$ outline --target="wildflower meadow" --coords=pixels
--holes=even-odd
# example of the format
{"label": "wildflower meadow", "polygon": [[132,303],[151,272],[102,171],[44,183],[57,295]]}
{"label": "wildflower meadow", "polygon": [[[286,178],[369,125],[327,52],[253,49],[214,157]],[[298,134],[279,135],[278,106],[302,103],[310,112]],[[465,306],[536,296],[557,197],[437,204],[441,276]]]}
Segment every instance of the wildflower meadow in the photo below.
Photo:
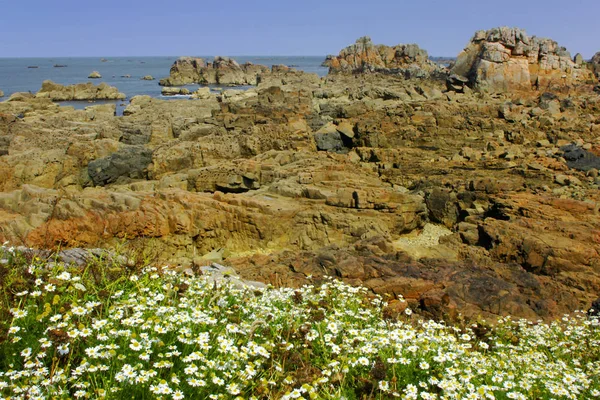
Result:
{"label": "wildflower meadow", "polygon": [[550,323],[503,318],[489,324],[483,321],[455,326],[423,319],[409,310],[392,318],[385,314],[386,301],[360,287],[351,287],[330,277],[300,288],[240,288],[228,283],[151,266],[116,268],[99,260],[84,267],[74,267],[47,260],[28,259],[6,245],[0,248],[0,295],[0,396],[7,399],[315,399],[582,399],[600,396],[600,325],[598,319],[579,312]]}

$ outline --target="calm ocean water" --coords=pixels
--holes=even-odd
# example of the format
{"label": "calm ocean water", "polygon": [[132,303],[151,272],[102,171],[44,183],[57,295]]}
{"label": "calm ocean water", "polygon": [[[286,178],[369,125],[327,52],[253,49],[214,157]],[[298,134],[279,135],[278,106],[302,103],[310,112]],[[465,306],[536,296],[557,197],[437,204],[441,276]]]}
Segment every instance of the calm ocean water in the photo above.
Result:
{"label": "calm ocean water", "polygon": [[[64,85],[91,81],[96,84],[103,82],[116,87],[130,98],[136,95],[149,95],[155,97],[161,97],[161,88],[158,84],[160,78],[167,77],[171,66],[178,57],[105,57],[106,61],[99,57],[58,58],[0,58],[0,88],[5,94],[4,100],[15,92],[37,92],[41,87],[42,82],[47,79]],[[325,76],[328,69],[320,66],[325,56],[238,56],[233,58],[240,63],[250,62],[269,66],[280,64],[293,66],[297,69]],[[103,76],[99,79],[88,79],[88,75],[93,71],[98,71]],[[151,81],[140,80],[144,75],[151,75],[157,80]],[[195,90],[199,85],[189,85],[190,90]],[[214,57],[202,57],[211,61]],[[53,67],[56,65],[66,65],[66,67]],[[124,77],[130,74],[130,78]]]}

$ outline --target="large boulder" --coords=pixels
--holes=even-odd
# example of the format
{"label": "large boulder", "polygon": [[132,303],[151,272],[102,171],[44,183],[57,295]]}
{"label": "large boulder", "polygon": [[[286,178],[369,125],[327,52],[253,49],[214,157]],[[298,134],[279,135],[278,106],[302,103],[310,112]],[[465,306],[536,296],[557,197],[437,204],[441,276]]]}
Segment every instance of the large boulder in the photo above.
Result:
{"label": "large boulder", "polygon": [[428,58],[427,51],[420,48],[415,44],[400,44],[392,47],[384,45],[374,45],[370,37],[365,36],[356,40],[355,44],[349,46],[341,50],[338,56],[328,55],[323,65],[329,67],[329,73],[350,73],[381,72],[399,74],[404,74],[407,78],[418,77],[427,77],[439,68]]}
{"label": "large boulder", "polygon": [[103,186],[107,184],[114,183],[121,177],[133,179],[148,179],[147,169],[152,160],[153,151],[142,146],[130,146],[123,148],[104,158],[93,160],[88,165],[88,173],[95,186]]}
{"label": "large boulder", "polygon": [[93,79],[97,79],[102,78],[101,74],[97,71],[92,71],[88,77],[88,78]]}
{"label": "large boulder", "polygon": [[566,48],[559,46],[554,40],[532,36],[528,36],[524,30],[517,28],[500,27],[485,31],[477,31],[467,46],[458,56],[451,73],[468,78],[470,86],[496,92],[503,91],[541,89],[557,85],[564,85],[586,80],[592,78],[589,70],[574,62]]}
{"label": "large boulder", "polygon": [[600,79],[600,52],[597,52],[592,58],[590,63],[591,65],[592,70],[597,78]]}
{"label": "large boulder", "polygon": [[122,93],[115,87],[110,86],[104,82],[94,86],[91,82],[65,86],[54,82],[50,80],[45,80],[42,84],[41,88],[35,95],[36,98],[47,98],[56,101],[87,100],[114,100],[125,99],[126,95]]}
{"label": "large boulder", "polygon": [[206,63],[203,58],[184,57],[180,57],[172,66],[170,70],[170,76],[160,80],[159,84],[163,86],[176,86],[194,83],[203,84],[217,84],[230,86],[239,85],[256,85],[258,81],[258,76],[262,74],[268,74],[270,71],[268,67],[260,65],[255,65],[251,63],[239,64],[233,59],[226,57],[216,57],[212,63]]}

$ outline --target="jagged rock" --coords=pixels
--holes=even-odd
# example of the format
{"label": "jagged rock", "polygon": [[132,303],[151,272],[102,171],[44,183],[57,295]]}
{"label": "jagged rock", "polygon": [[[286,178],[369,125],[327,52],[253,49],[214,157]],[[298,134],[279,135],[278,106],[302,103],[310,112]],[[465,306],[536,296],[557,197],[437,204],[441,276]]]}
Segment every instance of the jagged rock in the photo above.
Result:
{"label": "jagged rock", "polygon": [[88,78],[93,79],[97,79],[102,78],[101,74],[97,71],[92,71],[88,77]]}
{"label": "jagged rock", "polygon": [[147,178],[147,170],[148,166],[152,161],[152,150],[139,146],[125,147],[105,158],[99,159],[92,161],[88,164],[88,173],[94,185],[101,186],[117,182],[118,178],[125,177],[135,179],[143,179]]}
{"label": "jagged rock", "polygon": [[257,85],[259,74],[267,74],[271,71],[267,67],[250,63],[240,65],[233,59],[226,57],[216,57],[212,63],[206,63],[203,58],[181,57],[173,65],[170,70],[170,76],[160,80],[159,84],[165,86],[175,86],[193,83],[204,84],[217,84],[230,86],[239,85]]}
{"label": "jagged rock", "polygon": [[53,82],[49,80],[43,81],[41,89],[35,95],[36,98],[47,98],[56,101],[87,100],[121,100],[126,98],[125,93],[120,93],[116,87],[112,87],[105,83],[101,83],[98,85],[93,85],[91,82],[65,86]]}
{"label": "jagged rock", "polygon": [[374,45],[370,37],[367,36],[357,39],[355,44],[349,46],[341,50],[338,56],[329,55],[322,65],[329,67],[329,73],[346,73],[383,72],[403,75],[407,78],[423,78],[428,76],[437,70],[437,66],[429,60],[427,52],[414,44],[405,45],[401,44],[391,47],[383,45]]}
{"label": "jagged rock", "polygon": [[590,78],[589,70],[581,67],[572,60],[569,52],[554,41],[546,38],[530,37],[522,29],[516,28],[501,27],[485,31],[477,31],[467,46],[459,55],[450,72],[468,78],[470,86],[491,91],[529,90],[533,88],[540,89],[553,85],[561,85],[584,81]]}

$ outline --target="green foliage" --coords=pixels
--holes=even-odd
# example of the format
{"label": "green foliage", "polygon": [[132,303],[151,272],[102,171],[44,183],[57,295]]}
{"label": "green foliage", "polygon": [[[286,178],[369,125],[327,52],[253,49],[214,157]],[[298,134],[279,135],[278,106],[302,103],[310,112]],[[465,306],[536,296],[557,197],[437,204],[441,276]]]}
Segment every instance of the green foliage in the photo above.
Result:
{"label": "green foliage", "polygon": [[370,296],[364,288],[353,288],[331,278],[322,284],[295,289],[273,289],[237,288],[225,281],[216,283],[207,277],[190,277],[165,268],[115,268],[106,260],[94,260],[82,269],[51,262],[25,259],[3,247],[5,262],[0,268],[3,322],[0,331],[0,394],[8,398],[125,398],[272,399],[459,398],[588,398],[600,395],[600,326],[597,320],[578,314],[550,324],[502,319],[495,325],[476,324],[459,328],[432,321],[422,321],[408,312],[399,319],[387,319],[382,298]]}

